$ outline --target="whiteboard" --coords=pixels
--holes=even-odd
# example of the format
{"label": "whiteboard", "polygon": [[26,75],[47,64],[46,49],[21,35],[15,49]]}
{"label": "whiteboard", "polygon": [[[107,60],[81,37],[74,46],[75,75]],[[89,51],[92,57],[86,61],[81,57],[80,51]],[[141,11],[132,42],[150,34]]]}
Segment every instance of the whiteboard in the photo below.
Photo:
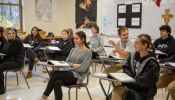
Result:
{"label": "whiteboard", "polygon": [[[151,3],[151,1],[149,1],[149,5],[142,5],[142,25],[141,29],[139,29],[129,28],[129,36],[130,38],[134,38],[138,35],[142,33],[150,34],[149,35],[153,38],[151,39],[156,39],[160,37],[160,33],[159,28],[160,26],[165,24],[164,21],[164,19],[162,17],[163,14],[165,14],[165,9],[169,9],[171,10],[170,13],[174,15],[174,16],[173,20],[172,18],[169,24],[171,26],[172,30],[171,34],[174,36],[175,36],[175,3],[169,4],[162,4],[160,5],[162,6],[158,7],[154,4]],[[125,4],[125,0],[102,0],[101,3],[101,33],[105,33],[106,34],[110,37],[113,37],[118,35],[117,28],[117,4]],[[133,3],[142,3],[142,0],[133,0]],[[106,21],[105,23],[103,22]],[[112,2],[109,2],[110,1]]]}

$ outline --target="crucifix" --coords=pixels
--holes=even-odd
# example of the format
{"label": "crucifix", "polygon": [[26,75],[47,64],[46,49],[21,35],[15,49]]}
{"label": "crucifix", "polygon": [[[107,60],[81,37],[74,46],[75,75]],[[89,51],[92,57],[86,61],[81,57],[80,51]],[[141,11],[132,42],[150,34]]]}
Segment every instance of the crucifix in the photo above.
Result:
{"label": "crucifix", "polygon": [[173,14],[170,14],[170,9],[165,9],[165,13],[167,14],[162,15],[162,18],[164,18],[165,25],[169,25],[170,19],[173,18]]}

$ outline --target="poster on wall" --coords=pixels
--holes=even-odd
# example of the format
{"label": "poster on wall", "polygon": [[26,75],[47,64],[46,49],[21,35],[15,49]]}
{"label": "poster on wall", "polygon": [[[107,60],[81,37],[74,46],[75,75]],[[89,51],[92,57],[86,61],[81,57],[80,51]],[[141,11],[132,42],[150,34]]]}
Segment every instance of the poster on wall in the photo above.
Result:
{"label": "poster on wall", "polygon": [[52,21],[52,0],[35,0],[36,15],[36,20],[39,21]]}
{"label": "poster on wall", "polygon": [[75,18],[76,28],[90,28],[95,24],[96,26],[97,14],[97,0],[76,0],[76,7],[75,5],[76,9],[75,13],[76,17]]}

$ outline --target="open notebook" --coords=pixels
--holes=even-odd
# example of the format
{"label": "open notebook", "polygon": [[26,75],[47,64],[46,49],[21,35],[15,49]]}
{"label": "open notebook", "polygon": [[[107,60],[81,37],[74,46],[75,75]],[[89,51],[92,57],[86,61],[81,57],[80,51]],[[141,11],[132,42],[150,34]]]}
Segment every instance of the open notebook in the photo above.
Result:
{"label": "open notebook", "polygon": [[131,77],[124,73],[109,73],[107,77],[110,78],[116,79],[120,81],[121,82],[128,82],[126,83],[131,82],[135,82],[135,79]]}
{"label": "open notebook", "polygon": [[167,54],[158,50],[155,50],[155,54],[162,55],[167,55]]}
{"label": "open notebook", "polygon": [[95,74],[92,76],[99,78],[110,78],[118,80],[119,82],[128,83],[135,82],[135,79],[134,79],[126,74],[124,73],[109,73],[108,75],[104,74]]}
{"label": "open notebook", "polygon": [[61,51],[60,48],[51,46],[47,46],[49,47],[46,47],[46,49],[56,51]]}
{"label": "open notebook", "polygon": [[63,61],[50,60],[48,60],[47,63],[52,65],[59,66],[63,66],[68,67],[69,65],[69,64]]}

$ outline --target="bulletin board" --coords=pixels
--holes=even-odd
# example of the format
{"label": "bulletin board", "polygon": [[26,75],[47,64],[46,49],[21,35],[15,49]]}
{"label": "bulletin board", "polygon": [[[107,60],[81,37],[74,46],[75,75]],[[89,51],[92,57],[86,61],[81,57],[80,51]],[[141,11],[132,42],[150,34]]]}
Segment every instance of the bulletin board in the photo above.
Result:
{"label": "bulletin board", "polygon": [[128,28],[141,28],[142,18],[142,3],[135,3],[133,4],[128,5],[122,4],[118,4],[117,7],[117,28],[121,27],[122,26],[126,26]]}

